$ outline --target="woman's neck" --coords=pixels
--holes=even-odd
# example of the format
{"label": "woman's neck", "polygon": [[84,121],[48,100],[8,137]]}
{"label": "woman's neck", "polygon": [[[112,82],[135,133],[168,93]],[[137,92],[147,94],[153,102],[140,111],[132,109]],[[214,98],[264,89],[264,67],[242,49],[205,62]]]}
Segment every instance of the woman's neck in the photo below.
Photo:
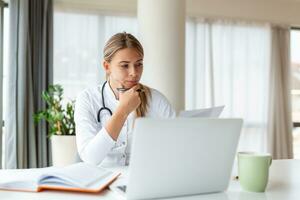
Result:
{"label": "woman's neck", "polygon": [[119,93],[117,89],[118,85],[114,83],[114,81],[109,80],[108,83],[109,87],[110,87],[114,94],[116,99],[119,100]]}

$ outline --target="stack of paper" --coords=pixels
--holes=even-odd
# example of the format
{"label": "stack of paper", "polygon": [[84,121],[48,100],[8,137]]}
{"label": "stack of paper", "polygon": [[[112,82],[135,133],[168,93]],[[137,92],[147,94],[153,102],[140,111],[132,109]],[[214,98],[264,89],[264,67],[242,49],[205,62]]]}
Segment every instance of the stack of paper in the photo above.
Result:
{"label": "stack of paper", "polygon": [[218,107],[214,107],[202,109],[191,110],[181,111],[178,116],[179,117],[194,117],[211,118],[215,118],[219,117],[225,106],[216,106]]}

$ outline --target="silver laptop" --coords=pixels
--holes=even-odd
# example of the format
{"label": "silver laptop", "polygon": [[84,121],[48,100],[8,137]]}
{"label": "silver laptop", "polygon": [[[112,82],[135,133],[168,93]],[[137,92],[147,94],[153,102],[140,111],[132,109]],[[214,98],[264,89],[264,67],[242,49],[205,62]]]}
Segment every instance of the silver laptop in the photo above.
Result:
{"label": "silver laptop", "polygon": [[171,197],[225,191],[229,184],[231,172],[241,130],[242,123],[242,119],[225,119],[191,118],[159,119],[142,118],[135,121],[134,135],[132,149],[132,153],[130,161],[127,186],[121,185],[114,186],[115,190],[123,191],[127,199],[141,199]]}

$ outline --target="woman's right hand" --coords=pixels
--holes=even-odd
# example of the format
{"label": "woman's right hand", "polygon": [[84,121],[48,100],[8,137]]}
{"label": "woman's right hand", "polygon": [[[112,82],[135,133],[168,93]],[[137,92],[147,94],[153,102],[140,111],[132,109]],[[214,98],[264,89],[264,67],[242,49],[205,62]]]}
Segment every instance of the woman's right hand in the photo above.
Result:
{"label": "woman's right hand", "polygon": [[139,85],[135,85],[130,89],[124,92],[120,92],[119,95],[119,109],[120,109],[128,115],[133,111],[137,109],[141,102],[139,94],[139,92],[135,90],[139,89],[140,86]]}

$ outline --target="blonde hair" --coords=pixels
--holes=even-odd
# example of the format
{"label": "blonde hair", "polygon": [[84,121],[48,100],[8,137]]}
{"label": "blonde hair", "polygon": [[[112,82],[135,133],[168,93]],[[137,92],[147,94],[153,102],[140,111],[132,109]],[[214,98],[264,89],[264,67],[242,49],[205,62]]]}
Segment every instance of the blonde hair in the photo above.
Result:
{"label": "blonde hair", "polygon": [[[139,41],[132,35],[128,33],[124,32],[122,33],[118,33],[112,36],[107,42],[104,47],[103,53],[105,61],[110,62],[116,52],[122,49],[128,48],[132,48],[135,49],[138,54],[143,57],[144,53],[143,48]],[[137,109],[136,110],[136,117],[144,117],[148,111],[149,103],[149,98],[151,98],[151,95],[150,88],[144,85],[140,84],[139,84],[141,89],[145,92],[139,92],[141,103]],[[108,74],[107,73],[106,78],[108,78]]]}

